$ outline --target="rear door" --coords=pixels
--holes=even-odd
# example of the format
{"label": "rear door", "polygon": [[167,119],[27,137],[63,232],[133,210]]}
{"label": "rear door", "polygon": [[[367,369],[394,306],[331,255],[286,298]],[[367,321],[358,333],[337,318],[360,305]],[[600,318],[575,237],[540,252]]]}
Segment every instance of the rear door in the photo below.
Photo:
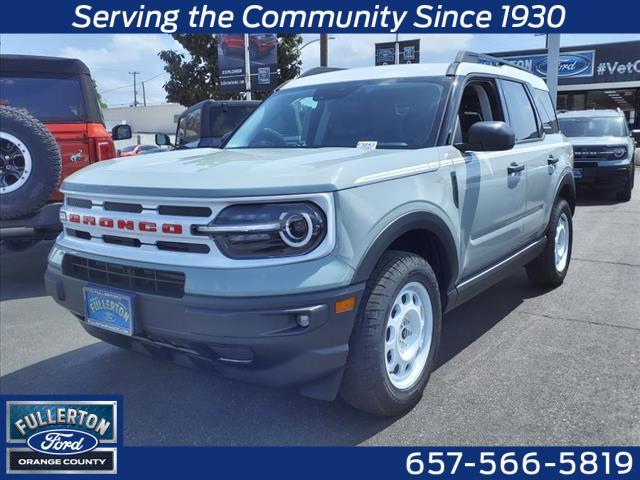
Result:
{"label": "rear door", "polygon": [[502,80],[501,85],[509,117],[509,122],[514,131],[516,138],[516,144],[513,150],[513,163],[524,167],[523,174],[526,179],[526,202],[521,216],[523,231],[522,243],[525,244],[540,237],[546,223],[548,195],[554,169],[548,162],[554,158],[554,144],[558,142],[551,135],[547,136],[542,128],[534,106],[534,97],[527,84],[512,80]]}
{"label": "rear door", "polygon": [[548,92],[540,89],[529,88],[538,114],[542,140],[541,141],[542,149],[538,155],[530,161],[532,167],[527,170],[528,188],[527,209],[532,212],[525,227],[529,240],[533,240],[542,236],[545,230],[555,198],[556,190],[563,172],[559,165],[566,165],[571,163],[570,157],[571,153],[568,143],[560,132],[554,106]]}

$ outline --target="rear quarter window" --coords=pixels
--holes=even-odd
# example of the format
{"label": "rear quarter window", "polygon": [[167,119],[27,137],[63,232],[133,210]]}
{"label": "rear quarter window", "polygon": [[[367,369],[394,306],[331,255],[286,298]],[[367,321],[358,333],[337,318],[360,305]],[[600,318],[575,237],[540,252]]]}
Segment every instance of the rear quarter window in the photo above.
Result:
{"label": "rear quarter window", "polygon": [[85,121],[87,117],[86,105],[80,82],[76,79],[66,78],[38,78],[2,76],[0,80],[0,104],[7,105],[26,110],[32,115],[44,122],[78,122]]}
{"label": "rear quarter window", "polygon": [[542,126],[544,133],[551,134],[559,133],[559,128],[554,106],[553,105],[551,98],[548,92],[538,89],[534,89],[534,100],[539,114],[541,118]]}

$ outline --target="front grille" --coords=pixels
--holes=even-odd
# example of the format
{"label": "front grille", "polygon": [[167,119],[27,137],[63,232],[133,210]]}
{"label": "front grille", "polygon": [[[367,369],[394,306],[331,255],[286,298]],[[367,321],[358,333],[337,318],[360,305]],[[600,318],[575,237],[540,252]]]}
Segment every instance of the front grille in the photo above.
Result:
{"label": "front grille", "polygon": [[74,278],[105,286],[110,286],[140,292],[172,297],[180,297],[184,296],[185,275],[183,273],[135,267],[108,262],[97,261],[69,254],[65,254],[62,266],[64,274]]}
{"label": "front grille", "polygon": [[161,215],[188,216],[193,217],[208,217],[212,214],[212,210],[208,207],[186,206],[172,206],[162,205],[158,207],[158,213]]}
{"label": "front grille", "polygon": [[618,160],[625,157],[616,157],[614,153],[616,149],[621,147],[607,146],[577,146],[573,148],[574,152],[574,159],[577,160]]}
{"label": "front grille", "polygon": [[110,202],[106,201],[103,205],[104,210],[109,211],[123,212],[132,213],[142,213],[143,209],[142,205],[138,204],[126,203],[114,202]]}

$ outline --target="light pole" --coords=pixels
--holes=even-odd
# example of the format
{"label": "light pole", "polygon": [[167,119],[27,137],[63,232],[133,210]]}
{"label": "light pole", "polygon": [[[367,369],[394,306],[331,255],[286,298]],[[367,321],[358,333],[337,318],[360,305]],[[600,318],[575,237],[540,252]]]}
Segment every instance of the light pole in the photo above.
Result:
{"label": "light pole", "polygon": [[317,42],[321,42],[321,59],[320,66],[328,66],[328,40],[332,40],[336,37],[329,37],[325,34],[321,34],[319,38],[309,41],[302,45],[298,50],[300,52],[309,45]]}
{"label": "light pole", "polygon": [[559,78],[559,66],[560,44],[560,34],[547,34],[546,43],[548,57],[547,66],[547,84],[554,107],[557,107],[557,97]]}

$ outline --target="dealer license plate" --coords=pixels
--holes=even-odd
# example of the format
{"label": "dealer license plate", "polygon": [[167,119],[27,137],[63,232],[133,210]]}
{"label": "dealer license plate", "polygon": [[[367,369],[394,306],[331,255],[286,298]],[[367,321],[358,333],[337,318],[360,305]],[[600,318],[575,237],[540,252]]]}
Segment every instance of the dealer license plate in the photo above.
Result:
{"label": "dealer license plate", "polygon": [[122,334],[127,335],[133,335],[134,331],[134,324],[133,305],[134,295],[102,288],[98,287],[84,287],[85,311],[85,316],[87,323],[94,326]]}

